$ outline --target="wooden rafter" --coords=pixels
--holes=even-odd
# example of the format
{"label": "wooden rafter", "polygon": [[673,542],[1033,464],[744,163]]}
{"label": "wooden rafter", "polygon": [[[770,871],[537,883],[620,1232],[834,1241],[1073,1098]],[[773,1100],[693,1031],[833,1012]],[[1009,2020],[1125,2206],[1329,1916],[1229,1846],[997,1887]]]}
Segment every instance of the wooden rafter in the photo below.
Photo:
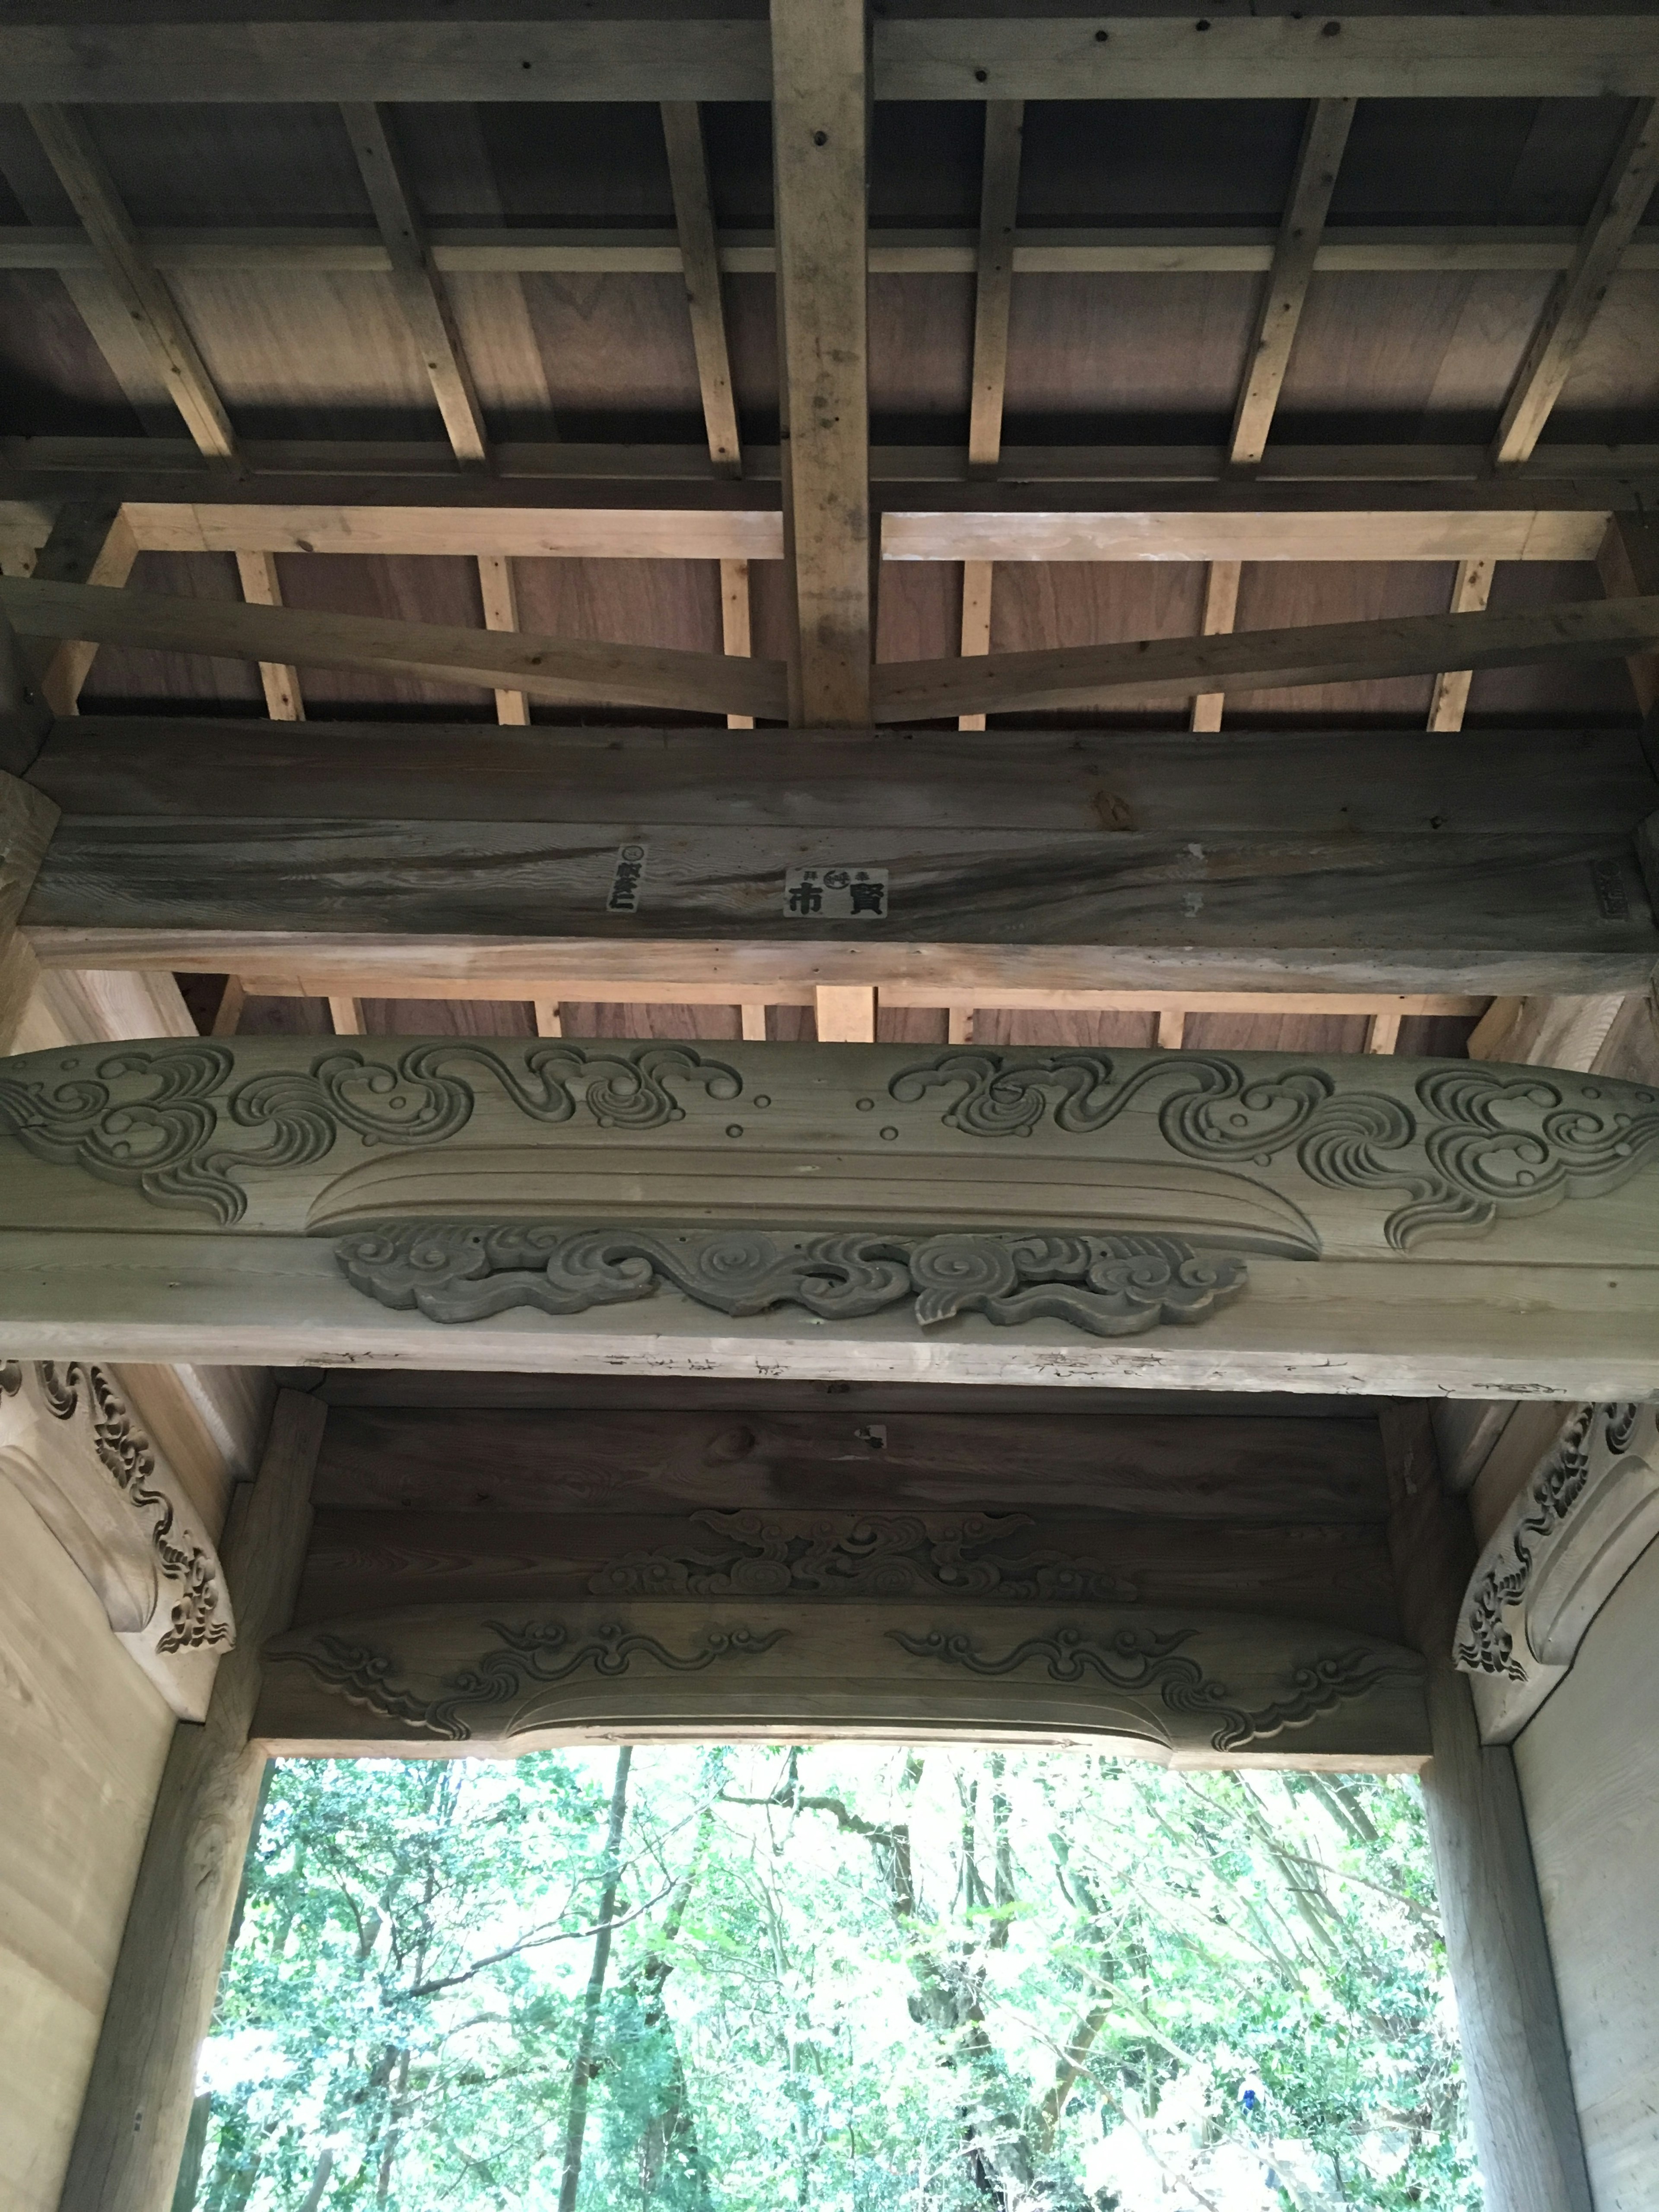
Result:
{"label": "wooden rafter", "polygon": [[742,463],[712,196],[700,108],[695,101],[672,100],[660,105],[674,204],[682,272],[684,276],[711,464],[719,475],[741,476]]}
{"label": "wooden rafter", "polygon": [[401,167],[387,116],[373,102],[343,104],[342,112],[357,164],[380,231],[399,303],[432,387],[453,453],[464,462],[483,464],[489,459],[489,446],[478,398],[441,277],[432,262],[419,216]]}
{"label": "wooden rafter", "polygon": [[[504,555],[483,554],[478,556],[478,569],[485,628],[493,632],[516,633],[520,628],[517,592],[511,560]],[[528,699],[520,689],[496,689],[495,698],[498,721],[505,725],[528,725],[531,720]]]}
{"label": "wooden rafter", "polygon": [[804,726],[856,726],[868,723],[872,628],[870,555],[866,195],[868,81],[863,0],[772,0],[773,115],[781,321],[789,437],[786,556],[792,588],[799,674],[791,714]]}
{"label": "wooden rafter", "polygon": [[[990,102],[986,106],[980,227],[975,270],[975,311],[972,352],[969,465],[969,476],[993,472],[1000,457],[1007,370],[1012,301],[1012,244],[1017,218],[1024,123],[1023,102]],[[994,564],[979,558],[963,563],[960,649],[965,656],[989,652]],[[983,714],[959,717],[963,729],[984,729]]]}
{"label": "wooden rafter", "polygon": [[[1316,685],[1436,672],[1450,665],[1471,668],[1617,658],[1659,645],[1659,597],[1551,605],[1521,614],[1461,614],[1251,631],[1208,640],[1165,639],[962,659],[883,665],[876,672],[874,720],[883,724],[927,720],[967,712],[1022,712],[1085,708],[1125,692],[1141,697],[1179,697],[1206,690],[1243,690]],[[9,584],[5,593],[29,588]]]}
{"label": "wooden rafter", "polygon": [[167,286],[153,266],[82,116],[65,107],[37,103],[27,109],[30,123],[79,216],[105,275],[115,289],[200,452],[220,459],[234,454],[236,441],[226,410]]}
{"label": "wooden rafter", "polygon": [[[1474,671],[1467,669],[1437,674],[1426,726],[1431,731],[1453,732],[1462,728]],[[1478,612],[1486,608],[1495,565],[1489,558],[1462,559],[1457,563],[1449,611],[1454,614]]]}
{"label": "wooden rafter", "polygon": [[[283,604],[275,556],[268,552],[243,552],[235,556],[244,600],[250,605],[276,608]],[[304,711],[296,668],[277,662],[261,662],[260,676],[269,715],[276,720],[303,720]]]}
{"label": "wooden rafter", "polygon": [[[752,654],[750,582],[748,561],[744,559],[725,559],[720,562],[722,649],[727,654],[748,659]],[[744,728],[755,726],[753,715],[730,714],[727,717],[728,727]]]}
{"label": "wooden rafter", "polygon": [[1229,454],[1235,466],[1253,467],[1261,460],[1289,364],[1321,237],[1356,105],[1353,98],[1325,98],[1312,102],[1306,119],[1289,198],[1237,402]]}
{"label": "wooden rafter", "polygon": [[[94,499],[66,501],[58,512],[31,573],[34,581],[117,589],[126,583],[141,547],[124,509],[113,502]],[[40,693],[56,714],[76,714],[78,699],[97,649],[94,641],[67,638],[59,642],[42,641],[24,653],[25,663]]]}
{"label": "wooden rafter", "polygon": [[[1200,634],[1207,636],[1230,634],[1233,629],[1243,563],[1236,559],[1212,562],[1207,567]],[[1190,726],[1194,732],[1215,732],[1220,730],[1224,695],[1218,691],[1196,693],[1192,702]]]}
{"label": "wooden rafter", "polygon": [[1508,396],[1492,449],[1493,465],[1508,468],[1529,459],[1659,179],[1659,100],[1643,100],[1632,116],[1569,268],[1552,295]]}
{"label": "wooden rafter", "polygon": [[437,626],[270,607],[240,605],[0,578],[0,605],[22,635],[67,636],[236,659],[349,669],[509,690],[567,703],[617,703],[721,714],[742,712],[783,719],[783,672],[780,664],[665,648],[603,644]]}

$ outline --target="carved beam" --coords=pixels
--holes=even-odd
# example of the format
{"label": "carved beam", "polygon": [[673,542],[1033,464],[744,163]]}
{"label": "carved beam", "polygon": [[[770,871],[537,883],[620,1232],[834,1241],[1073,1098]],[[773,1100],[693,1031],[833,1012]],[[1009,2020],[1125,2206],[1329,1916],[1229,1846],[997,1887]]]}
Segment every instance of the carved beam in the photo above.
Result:
{"label": "carved beam", "polygon": [[266,1646],[266,1687],[253,1727],[275,1753],[510,1755],[542,1745],[631,1735],[784,1737],[981,1736],[1007,1740],[1118,1741],[1126,1751],[1180,1767],[1313,1765],[1415,1768],[1428,1748],[1418,1657],[1398,1646],[1346,1631],[1251,1616],[1186,1615],[1134,1607],[1054,1609],[977,1600],[954,1612],[923,1600],[757,1598],[577,1601],[538,1615],[522,1607],[434,1607],[312,1624]]}
{"label": "carved beam", "polygon": [[1654,1407],[1626,1402],[1580,1407],[1523,1486],[1478,1562],[1460,1613],[1455,1652],[1457,1665],[1469,1675],[1485,1742],[1510,1743],[1570,1670],[1589,1625],[1626,1573],[1659,1534],[1659,1415]]}
{"label": "carved beam", "polygon": [[0,1362],[0,1472],[24,1493],[96,1593],[114,1633],[181,1719],[200,1722],[205,1714],[220,1657],[235,1644],[234,1624],[218,1558],[174,1472],[142,1427],[109,1371],[93,1364]]}

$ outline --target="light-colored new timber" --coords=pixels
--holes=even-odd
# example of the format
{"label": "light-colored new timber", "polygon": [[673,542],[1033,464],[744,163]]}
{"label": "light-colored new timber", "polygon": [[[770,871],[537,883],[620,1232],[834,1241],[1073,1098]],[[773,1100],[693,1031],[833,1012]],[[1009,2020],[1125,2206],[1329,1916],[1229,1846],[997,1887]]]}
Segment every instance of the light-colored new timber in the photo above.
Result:
{"label": "light-colored new timber", "polygon": [[[481,555],[477,561],[485,627],[491,631],[515,633],[520,628],[515,584],[510,559],[501,555]],[[495,694],[498,722],[510,726],[527,726],[531,720],[528,699],[522,690],[498,689]]]}
{"label": "light-colored new timber", "polygon": [[857,726],[868,723],[872,653],[866,206],[868,82],[865,12],[860,0],[771,0],[773,137],[779,264],[779,313],[789,435],[788,563],[799,665],[799,712],[787,717],[808,726]]}
{"label": "light-colored new timber", "polygon": [[1468,1048],[1470,1058],[1588,1071],[1594,1066],[1624,1001],[1620,994],[1598,994],[1590,996],[1513,996],[1496,998],[1470,1036]]}
{"label": "light-colored new timber", "polygon": [[[725,653],[747,659],[752,652],[750,575],[747,559],[722,559],[720,565],[722,646]],[[756,721],[752,715],[728,714],[726,720],[728,728],[753,728]]]}
{"label": "light-colored new timber", "polygon": [[1237,467],[1255,467],[1262,458],[1290,362],[1324,223],[1353,118],[1353,98],[1316,99],[1307,115],[1286,208],[1237,398],[1230,444],[1230,459]]}
{"label": "light-colored new timber", "polygon": [[[1437,674],[1426,725],[1431,731],[1452,732],[1462,728],[1474,672],[1467,670]],[[1495,566],[1490,559],[1460,559],[1455,570],[1449,611],[1454,614],[1477,612],[1486,608]]]}
{"label": "light-colored new timber", "polygon": [[1510,391],[1492,450],[1494,467],[1507,468],[1530,457],[1659,179],[1659,103],[1650,98],[1640,100],[1632,112],[1569,269],[1553,291]]}
{"label": "light-colored new timber", "polygon": [[[235,558],[244,599],[250,605],[277,607],[283,604],[275,556],[268,552],[239,552]],[[305,719],[297,670],[285,664],[261,663],[259,672],[268,713],[273,720],[293,721]]]}
{"label": "light-colored new timber", "polygon": [[[1200,628],[1204,635],[1228,635],[1233,631],[1243,562],[1234,560],[1210,562],[1206,569]],[[1221,726],[1224,695],[1218,690],[1194,694],[1190,714],[1190,726],[1196,732],[1217,732]]]}
{"label": "light-colored new timber", "polygon": [[83,118],[69,107],[35,102],[27,107],[28,119],[84,228],[106,276],[114,287],[199,450],[220,460],[233,456],[237,444],[226,410],[167,286],[152,266]]}
{"label": "light-colored new timber", "polygon": [[976,268],[968,461],[970,472],[991,470],[1000,459],[1007,371],[1012,286],[1024,124],[1023,102],[991,101],[986,104],[979,240]]}
{"label": "light-colored new timber", "polygon": [[489,458],[489,442],[477,391],[441,280],[430,260],[422,226],[394,141],[392,120],[383,107],[373,101],[343,102],[342,114],[364,186],[379,224],[398,301],[428,380],[454,453],[462,462],[482,465]]}
{"label": "light-colored new timber", "polygon": [[[973,560],[963,562],[961,632],[961,652],[965,655],[985,654],[990,650],[994,563],[987,560]],[[983,731],[987,726],[984,714],[959,715],[958,726],[962,730]]]}
{"label": "light-colored new timber", "polygon": [[1452,1664],[1451,1644],[1473,1548],[1465,1509],[1442,1482],[1426,1406],[1386,1407],[1382,1416],[1391,1498],[1389,1540],[1407,1639],[1425,1655],[1432,1754],[1422,1779],[1480,2169],[1491,2199],[1506,2212],[1591,2212],[1591,2200],[1551,1960],[1513,1759],[1506,1748],[1481,1746],[1468,1686]]}
{"label": "light-colored new timber", "polygon": [[310,1485],[325,1410],[301,1394],[280,1393],[258,1480],[240,1498],[226,1541],[226,1568],[241,1632],[236,1649],[222,1663],[204,1726],[178,1729],[163,1769],[61,2199],[61,2212],[164,2212],[170,2201],[188,2118],[198,2051],[209,2024],[247,1845],[256,1815],[265,1752],[247,1736],[261,1686],[263,1646],[289,1625],[310,1520]]}

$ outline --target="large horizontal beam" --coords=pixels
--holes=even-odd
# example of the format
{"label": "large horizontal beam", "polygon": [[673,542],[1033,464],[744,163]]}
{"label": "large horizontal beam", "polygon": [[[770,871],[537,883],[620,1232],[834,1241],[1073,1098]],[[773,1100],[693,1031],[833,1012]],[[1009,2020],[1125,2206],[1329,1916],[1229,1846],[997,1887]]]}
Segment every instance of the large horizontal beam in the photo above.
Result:
{"label": "large horizontal beam", "polygon": [[1328,624],[921,662],[881,664],[875,672],[873,718],[883,724],[928,720],[961,714],[1083,709],[1121,694],[1182,700],[1199,691],[1243,691],[1374,680],[1438,672],[1623,658],[1659,645],[1659,598],[1633,599],[1561,604],[1519,614],[1474,613]]}
{"label": "large horizontal beam", "polygon": [[[1562,12],[1489,17],[1345,13],[1334,36],[1320,14],[1214,21],[1190,17],[887,19],[874,25],[873,88],[878,99],[922,100],[1381,97],[1520,98],[1638,96],[1659,92],[1659,23],[1650,15]],[[768,100],[771,94],[769,41],[765,21],[678,16],[672,20],[296,21],[252,17],[226,22],[11,25],[0,31],[0,76],[11,99],[31,102]]]}
{"label": "large horizontal beam", "polygon": [[[1571,226],[1449,226],[1425,224],[1407,226],[1342,225],[1326,231],[1313,258],[1315,273],[1561,273],[1571,265],[1581,234]],[[1030,228],[1014,233],[1012,268],[1016,275],[1262,273],[1271,266],[1276,233],[1264,228],[1188,225],[1159,228]],[[678,234],[668,230],[435,226],[428,235],[432,262],[441,274],[684,274]],[[165,272],[390,273],[392,258],[377,230],[351,228],[263,228],[143,230],[139,234],[151,265]],[[974,274],[977,267],[977,234],[965,229],[871,231],[866,255],[871,275]],[[0,269],[92,271],[103,266],[84,231],[76,227],[0,225]],[[721,233],[716,250],[723,275],[773,275],[776,256],[769,232]],[[1659,229],[1639,230],[1618,264],[1626,273],[1659,269]]]}
{"label": "large horizontal beam", "polygon": [[781,664],[652,647],[598,643],[271,607],[214,603],[132,592],[0,578],[0,605],[21,634],[304,666],[319,666],[523,691],[532,696],[567,703],[621,703],[684,711],[781,717],[785,710]]}

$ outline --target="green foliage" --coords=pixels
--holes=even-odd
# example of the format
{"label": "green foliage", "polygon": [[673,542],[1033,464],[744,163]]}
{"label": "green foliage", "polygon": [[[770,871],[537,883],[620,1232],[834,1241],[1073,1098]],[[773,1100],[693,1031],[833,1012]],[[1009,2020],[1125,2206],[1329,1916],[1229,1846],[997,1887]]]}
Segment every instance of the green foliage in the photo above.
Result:
{"label": "green foliage", "polygon": [[[214,2117],[196,2203],[206,2212],[307,2212],[371,2204],[400,2212],[771,2212],[793,2204],[842,2212],[1468,2212],[1479,2203],[1419,1790],[1396,1778],[1230,1773],[1183,1775],[1085,1752],[836,1746],[807,1750],[665,1746],[638,1750],[538,1753],[511,1766],[460,1761],[284,1764],[273,1785],[203,2073]],[[613,1793],[626,1809],[617,1864],[606,1863]]]}

